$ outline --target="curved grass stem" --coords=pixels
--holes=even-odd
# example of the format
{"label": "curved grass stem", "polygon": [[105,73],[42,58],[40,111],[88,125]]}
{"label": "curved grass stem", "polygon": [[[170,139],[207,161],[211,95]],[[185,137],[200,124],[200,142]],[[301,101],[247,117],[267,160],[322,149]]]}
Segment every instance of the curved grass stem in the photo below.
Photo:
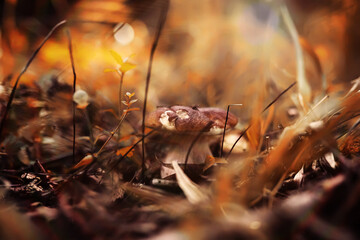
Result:
{"label": "curved grass stem", "polygon": [[94,154],[94,157],[97,158],[104,149],[105,147],[112,138],[116,132],[120,129],[120,127],[128,113],[129,112],[124,112],[121,117],[118,124],[112,132],[111,130],[111,134],[102,146],[98,151],[98,152]]}

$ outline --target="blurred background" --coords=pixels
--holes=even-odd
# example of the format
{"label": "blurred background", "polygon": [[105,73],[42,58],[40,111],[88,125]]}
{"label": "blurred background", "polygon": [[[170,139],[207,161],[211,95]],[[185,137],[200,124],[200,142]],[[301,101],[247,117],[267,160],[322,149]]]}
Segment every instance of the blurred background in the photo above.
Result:
{"label": "blurred background", "polygon": [[[294,45],[279,9],[280,1],[264,0],[260,1],[212,0],[195,1],[183,0],[171,0],[167,20],[160,39],[154,62],[149,95],[149,111],[160,105],[169,105],[176,104],[225,107],[233,103],[244,103],[243,109],[234,112],[246,119],[254,109],[254,101],[264,106],[283,90],[296,80],[296,59]],[[117,100],[119,77],[116,73],[104,73],[104,69],[117,67],[109,51],[114,50],[124,58],[131,56],[129,61],[136,64],[136,68],[126,73],[123,90],[135,92],[139,100],[143,100],[149,55],[159,16],[166,1],[128,0],[124,1],[106,0],[0,0],[1,28],[0,36],[1,46],[0,54],[1,60],[0,77],[2,81],[16,77],[34,50],[53,26],[63,19],[68,19],[73,42],[75,65],[78,77],[78,86],[94,95],[99,94],[115,104]],[[306,77],[311,87],[312,99],[324,92],[338,91],[348,87],[351,81],[359,76],[360,52],[360,32],[357,25],[360,21],[360,8],[357,0],[290,0],[284,2],[288,8],[301,40],[304,56]],[[60,28],[47,42],[21,81],[26,85],[55,75],[62,81],[72,83],[72,73],[68,50],[68,45],[64,28]],[[114,32],[122,23],[126,23],[118,32]]]}

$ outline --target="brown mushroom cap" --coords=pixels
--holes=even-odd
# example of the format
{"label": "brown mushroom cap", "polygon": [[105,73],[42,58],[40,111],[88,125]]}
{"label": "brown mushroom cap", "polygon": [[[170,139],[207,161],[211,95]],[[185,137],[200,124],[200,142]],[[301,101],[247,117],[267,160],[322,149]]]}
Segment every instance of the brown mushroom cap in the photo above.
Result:
{"label": "brown mushroom cap", "polygon": [[[214,122],[214,126],[215,126],[219,128],[224,128],[226,119],[227,111],[223,110],[224,109],[210,107],[206,107],[204,108],[199,108],[199,111],[203,112],[210,120]],[[238,122],[238,120],[236,116],[230,112],[229,112],[228,116],[227,125],[227,129],[230,128],[234,127]]]}
{"label": "brown mushroom cap", "polygon": [[[173,106],[171,107],[162,107],[158,108],[153,112],[148,115],[145,122],[146,126],[153,128],[161,128],[170,131],[183,133],[188,132],[198,132],[203,130],[215,134],[220,133],[219,130],[222,131],[225,125],[226,116],[227,112],[225,110],[217,108],[201,108],[182,106]],[[227,129],[234,127],[238,121],[236,116],[229,112],[227,124]],[[203,128],[208,127],[208,130]]]}

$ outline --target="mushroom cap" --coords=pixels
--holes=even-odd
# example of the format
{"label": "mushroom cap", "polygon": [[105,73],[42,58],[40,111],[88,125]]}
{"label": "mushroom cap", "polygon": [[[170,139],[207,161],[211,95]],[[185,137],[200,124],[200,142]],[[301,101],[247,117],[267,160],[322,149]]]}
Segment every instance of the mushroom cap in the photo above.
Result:
{"label": "mushroom cap", "polygon": [[[170,107],[162,107],[158,108],[153,112],[148,115],[145,122],[146,126],[152,128],[160,128],[169,131],[182,133],[191,132],[196,132],[203,131],[207,132],[211,134],[217,134],[221,133],[224,129],[227,111],[219,108],[205,107],[207,108],[200,108],[184,106],[172,106]],[[227,129],[234,127],[237,124],[238,120],[236,116],[229,112],[227,124]]]}

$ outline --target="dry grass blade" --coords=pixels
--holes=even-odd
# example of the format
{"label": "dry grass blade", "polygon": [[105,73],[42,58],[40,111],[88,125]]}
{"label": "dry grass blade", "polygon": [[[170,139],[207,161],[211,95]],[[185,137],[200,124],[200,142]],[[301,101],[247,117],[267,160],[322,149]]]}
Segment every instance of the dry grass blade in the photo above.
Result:
{"label": "dry grass blade", "polygon": [[157,205],[153,207],[157,208],[162,209],[171,213],[181,215],[185,212],[189,211],[192,207],[186,199],[173,195],[153,187],[140,184],[135,184],[125,183],[121,185],[122,189],[129,193],[137,196],[143,200],[149,201]]}
{"label": "dry grass blade", "polygon": [[[75,69],[74,59],[73,56],[72,41],[71,34],[69,29],[66,30],[68,41],[68,46],[71,64],[72,68],[73,76],[73,94],[75,93],[76,89],[76,83],[77,77]],[[76,103],[73,101],[73,142],[73,161],[75,164],[76,141],[76,128],[75,119]]]}
{"label": "dry grass blade", "polygon": [[45,37],[39,46],[33,53],[23,69],[18,76],[16,80],[10,95],[9,98],[8,102],[3,115],[0,126],[0,137],[2,137],[2,133],[5,126],[6,120],[14,98],[16,90],[21,78],[25,73],[43,46],[57,29],[63,25],[67,23],[67,22],[68,21],[64,20],[54,26],[50,31]]}
{"label": "dry grass blade", "polygon": [[[295,86],[296,82],[294,82],[287,88],[283,91],[270,103],[265,107],[261,113],[263,113],[272,106],[275,102],[279,100],[279,98],[285,94],[287,92],[294,86]],[[234,148],[238,142],[247,132],[252,125],[250,124],[243,132],[234,143],[229,152],[226,158],[230,158],[229,157],[232,152]]]}
{"label": "dry grass blade", "polygon": [[[143,109],[142,118],[142,134],[144,137],[145,133],[145,119],[147,102],[148,92],[150,82],[152,65],[154,56],[162,30],[164,26],[166,20],[169,7],[169,2],[170,1],[166,0],[161,11],[160,15],[156,34],[151,48],[148,68],[146,80],[145,93]],[[142,141],[142,177],[144,177],[145,169],[145,143],[146,142]]]}
{"label": "dry grass blade", "polygon": [[229,112],[230,110],[230,106],[242,106],[242,104],[229,104],[227,107],[227,112],[225,122],[224,129],[222,134],[222,138],[220,152],[220,158],[222,158],[223,154],[223,147],[224,143],[225,135],[228,119]]}
{"label": "dry grass blade", "polygon": [[298,34],[294,23],[291,18],[290,14],[286,6],[284,4],[280,6],[280,11],[284,19],[284,21],[288,29],[293,42],[295,47],[296,57],[297,74],[297,78],[299,93],[299,98],[301,106],[306,110],[307,109],[305,104],[309,104],[311,99],[311,89],[309,84],[306,78],[303,54]]}
{"label": "dry grass blade", "polygon": [[[273,197],[275,195],[284,179],[292,172],[298,172],[302,166],[309,166],[313,161],[322,157],[332,149],[336,149],[337,145],[335,133],[340,126],[343,119],[347,119],[359,111],[358,102],[360,97],[360,93],[355,93],[345,99],[342,105],[332,111],[338,110],[338,115],[330,117],[325,117],[322,121],[322,125],[305,136],[300,136],[299,128],[305,132],[306,127],[301,127],[295,124],[296,127],[288,128],[283,134],[279,140],[277,147],[268,154],[264,162],[258,171],[254,181],[250,181],[242,186],[242,197],[248,202],[259,196],[265,190],[270,190]],[[302,117],[306,118],[307,116]]]}
{"label": "dry grass blade", "polygon": [[184,172],[180,167],[176,161],[172,161],[172,165],[175,171],[177,180],[179,186],[182,190],[190,203],[195,204],[208,200],[208,196],[201,191],[200,187],[190,180]]}

